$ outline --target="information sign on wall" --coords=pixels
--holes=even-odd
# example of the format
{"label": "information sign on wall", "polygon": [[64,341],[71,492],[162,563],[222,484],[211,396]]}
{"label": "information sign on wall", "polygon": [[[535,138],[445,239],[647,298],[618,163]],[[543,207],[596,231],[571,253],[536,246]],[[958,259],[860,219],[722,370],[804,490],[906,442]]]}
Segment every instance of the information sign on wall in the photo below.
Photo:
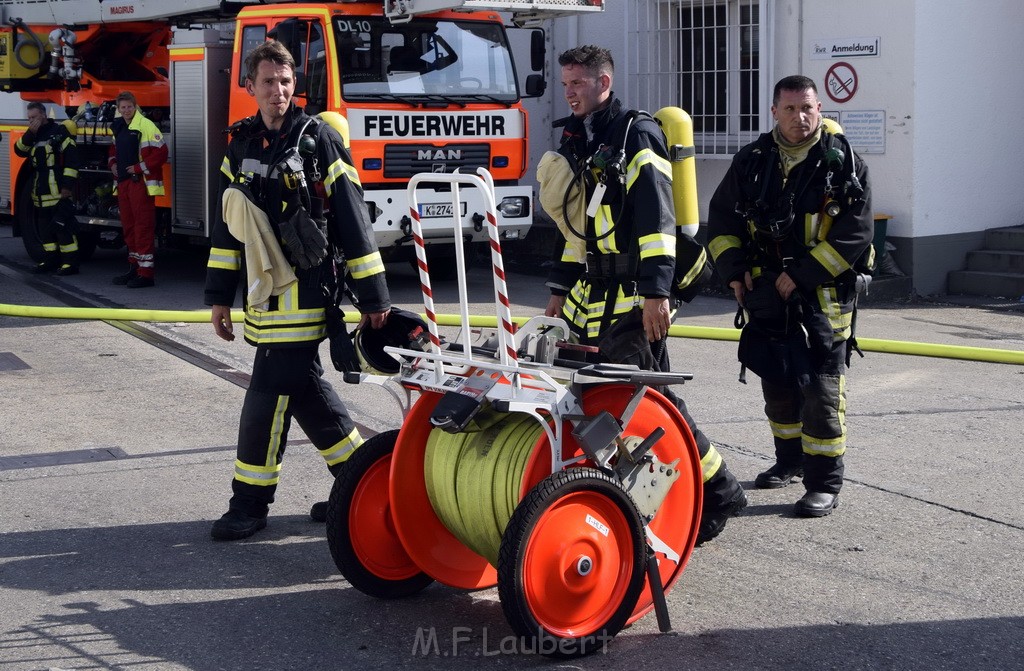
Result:
{"label": "information sign on wall", "polygon": [[812,40],[810,44],[810,58],[818,60],[833,60],[866,57],[878,57],[880,53],[880,37],[860,37],[858,38],[844,38]]}

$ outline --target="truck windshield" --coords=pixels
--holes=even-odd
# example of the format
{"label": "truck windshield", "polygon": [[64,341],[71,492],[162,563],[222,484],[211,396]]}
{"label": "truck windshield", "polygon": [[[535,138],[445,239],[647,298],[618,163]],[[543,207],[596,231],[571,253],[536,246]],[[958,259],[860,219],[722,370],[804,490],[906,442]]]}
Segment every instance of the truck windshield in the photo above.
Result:
{"label": "truck windshield", "polygon": [[334,24],[343,97],[347,100],[358,101],[386,95],[418,102],[442,100],[460,102],[496,101],[502,103],[514,103],[518,98],[516,78],[505,33],[501,25],[487,22],[419,19],[395,26],[383,18],[338,17]]}

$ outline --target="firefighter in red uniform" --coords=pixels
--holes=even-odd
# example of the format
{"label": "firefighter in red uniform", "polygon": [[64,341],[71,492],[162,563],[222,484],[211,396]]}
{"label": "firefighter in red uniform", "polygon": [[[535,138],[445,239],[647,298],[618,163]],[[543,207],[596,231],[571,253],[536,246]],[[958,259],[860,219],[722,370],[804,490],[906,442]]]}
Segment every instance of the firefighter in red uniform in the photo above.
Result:
{"label": "firefighter in red uniform", "polygon": [[[363,439],[332,386],[325,380],[317,351],[327,332],[326,306],[335,299],[324,287],[338,284],[337,275],[347,273],[347,284],[357,296],[359,310],[372,328],[384,326],[390,310],[390,298],[358,176],[340,135],[326,123],[309,117],[290,101],[295,86],[294,59],[280,42],[269,41],[255,48],[246,59],[248,93],[256,99],[260,113],[237,124],[222,167],[222,189],[228,197],[213,229],[205,295],[216,334],[227,341],[234,340],[231,310],[242,276],[243,241],[248,261],[252,245],[260,245],[273,259],[283,252],[292,267],[274,268],[260,280],[247,282],[244,337],[257,348],[251,381],[243,403],[229,510],[212,525],[211,536],[219,541],[246,538],[265,527],[269,506],[274,500],[292,416],[317,448],[334,477]],[[315,522],[325,520],[326,504],[316,503],[310,513]],[[261,282],[273,283],[274,287],[255,296]],[[325,220],[319,219],[319,202],[324,204]],[[334,255],[344,253],[344,263],[336,264]],[[258,278],[249,262],[246,274]],[[254,233],[270,226],[270,235]],[[241,207],[232,207],[230,200],[240,201]]]}
{"label": "firefighter in red uniform", "polygon": [[31,194],[34,207],[33,215],[37,232],[44,251],[44,259],[34,269],[35,273],[53,272],[59,275],[73,275],[78,273],[78,245],[71,221],[65,221],[60,209],[70,210],[69,217],[73,217],[72,191],[78,175],[78,157],[75,139],[69,133],[66,127],[47,118],[45,106],[38,102],[30,102],[27,110],[28,130],[15,144],[15,152],[18,156],[30,158],[33,170]]}
{"label": "firefighter in red uniform", "polygon": [[154,286],[155,218],[155,197],[164,194],[162,170],[168,156],[168,149],[162,135],[156,125],[138,110],[136,97],[126,90],[117,97],[117,108],[121,116],[112,123],[114,142],[109,151],[108,165],[116,178],[118,201],[125,242],[128,249],[129,271],[113,278],[114,284],[137,288]]}

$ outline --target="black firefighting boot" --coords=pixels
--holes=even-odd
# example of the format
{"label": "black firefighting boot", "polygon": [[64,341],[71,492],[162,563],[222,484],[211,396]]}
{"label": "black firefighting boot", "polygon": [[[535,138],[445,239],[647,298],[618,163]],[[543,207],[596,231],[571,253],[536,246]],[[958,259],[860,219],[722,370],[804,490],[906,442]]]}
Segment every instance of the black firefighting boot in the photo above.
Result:
{"label": "black firefighting boot", "polygon": [[251,516],[238,509],[229,509],[221,518],[215,521],[211,529],[211,537],[216,540],[240,540],[253,535],[267,525],[266,516]]}
{"label": "black firefighting boot", "polygon": [[759,489],[775,489],[785,487],[796,479],[804,476],[802,446],[800,437],[784,439],[776,437],[775,441],[776,462],[773,466],[755,477],[755,487]]}
{"label": "black firefighting boot", "polygon": [[723,462],[716,474],[703,485],[703,502],[701,519],[696,544],[701,545],[717,537],[724,529],[729,519],[740,514],[747,505],[748,500],[742,487]]}
{"label": "black firefighting boot", "polygon": [[832,457],[821,455],[805,455],[804,461],[805,469],[804,486],[808,492],[795,504],[794,513],[800,517],[823,517],[829,515],[839,504],[839,492],[843,483],[844,465],[842,456]]}
{"label": "black firefighting boot", "polygon": [[326,522],[327,517],[328,503],[327,501],[313,503],[309,512],[309,516],[313,522],[323,523]]}
{"label": "black firefighting boot", "polygon": [[112,278],[112,283],[116,285],[127,285],[129,281],[137,277],[137,266],[130,264],[127,272],[117,275]]}

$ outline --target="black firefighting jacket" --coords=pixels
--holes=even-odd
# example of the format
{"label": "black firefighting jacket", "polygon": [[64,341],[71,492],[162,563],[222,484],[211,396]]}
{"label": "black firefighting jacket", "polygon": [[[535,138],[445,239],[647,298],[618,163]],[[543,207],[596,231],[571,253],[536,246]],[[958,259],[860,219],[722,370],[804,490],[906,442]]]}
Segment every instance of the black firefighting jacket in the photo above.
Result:
{"label": "black firefighting jacket", "polygon": [[[756,280],[764,271],[786,272],[798,286],[800,294],[814,309],[827,315],[835,330],[835,340],[845,339],[850,333],[855,266],[869,250],[873,235],[873,218],[867,165],[855,153],[843,135],[830,135],[823,129],[820,142],[811,147],[806,158],[784,179],[776,144],[771,133],[766,133],[737,153],[726,175],[710,201],[708,223],[709,249],[723,281],[742,280],[748,270]],[[827,188],[829,169],[825,156],[829,142],[844,153],[845,160],[842,168],[831,171],[831,197]],[[771,229],[781,230],[791,214],[792,226],[781,239],[772,240]],[[839,212],[834,218],[826,215],[826,205],[831,199],[839,205]]]}
{"label": "black firefighting jacket", "polygon": [[65,188],[73,189],[78,176],[79,160],[76,142],[63,124],[49,120],[39,128],[37,135],[28,130],[15,144],[15,153],[19,156],[31,159],[33,171],[31,193],[34,205],[38,207],[54,207],[60,199],[60,189]]}
{"label": "black firefighting jacket", "polygon": [[[559,153],[567,158],[571,167],[586,179],[586,201],[588,204],[603,174],[607,189],[596,215],[587,219],[587,259],[576,259],[569,244],[565,245],[549,273],[547,284],[554,295],[567,295],[564,315],[585,340],[592,339],[639,303],[641,298],[670,297],[675,276],[695,275],[688,270],[695,267],[697,276],[706,261],[702,249],[697,243],[689,247],[685,258],[677,258],[677,234],[672,187],[671,167],[663,134],[655,121],[648,115],[637,115],[623,140],[624,125],[632,114],[615,98],[609,106],[589,116],[594,139],[588,141],[584,119],[572,116],[565,127]],[[624,145],[624,160],[621,166],[622,184],[615,182],[615,170],[609,173],[605,159],[614,157],[619,144]],[[601,166],[590,160],[603,145],[611,149],[600,153]]]}
{"label": "black firefighting jacket", "polygon": [[[324,286],[335,287],[335,253],[345,258],[337,274],[347,273],[347,284],[356,296],[358,309],[364,313],[380,312],[391,307],[383,262],[377,249],[357,172],[339,134],[326,123],[315,120],[305,129],[316,141],[315,154],[304,162],[306,179],[310,192],[323,198],[330,252],[321,265],[308,269],[294,268],[298,281],[280,296],[272,296],[265,311],[246,304],[244,337],[251,345],[294,346],[318,342],[326,336],[325,306],[330,297],[325,296]],[[293,104],[280,131],[269,131],[258,114],[237,124],[221,168],[221,193],[234,180],[247,182],[256,203],[266,212],[280,243],[278,222],[284,212],[294,207],[298,193],[288,186],[277,168],[288,151],[297,145],[300,131],[310,117]],[[205,293],[205,304],[233,306],[242,277],[242,243],[231,235],[218,207],[212,235]]]}

